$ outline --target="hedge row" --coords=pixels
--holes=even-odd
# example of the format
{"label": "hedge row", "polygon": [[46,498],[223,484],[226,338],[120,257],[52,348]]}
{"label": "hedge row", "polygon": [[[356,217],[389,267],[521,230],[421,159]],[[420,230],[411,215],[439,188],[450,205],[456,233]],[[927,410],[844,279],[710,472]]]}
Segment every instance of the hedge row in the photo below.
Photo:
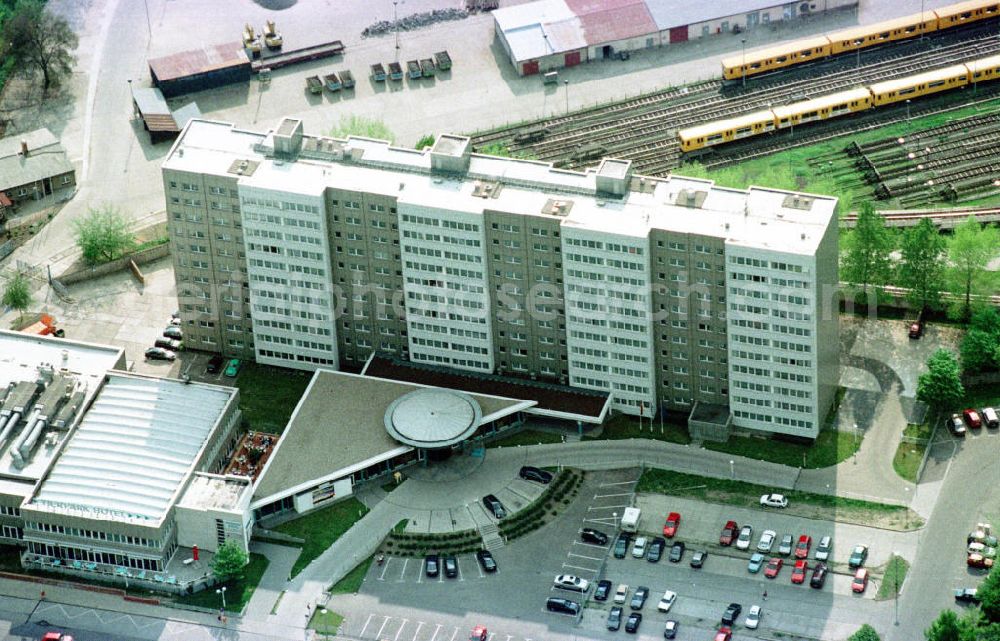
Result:
{"label": "hedge row", "polygon": [[537,529],[544,523],[544,517],[546,512],[555,510],[559,502],[563,501],[568,494],[576,491],[583,478],[582,473],[571,470],[565,470],[558,475],[544,492],[528,507],[502,522],[499,527],[500,534],[508,539],[517,537]]}

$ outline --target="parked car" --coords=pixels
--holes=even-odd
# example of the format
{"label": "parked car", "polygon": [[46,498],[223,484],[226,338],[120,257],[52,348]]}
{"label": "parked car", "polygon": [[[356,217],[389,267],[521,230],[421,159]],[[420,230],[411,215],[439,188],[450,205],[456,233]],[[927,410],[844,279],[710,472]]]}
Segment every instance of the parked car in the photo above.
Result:
{"label": "parked car", "polygon": [[759,572],[766,559],[764,555],[758,552],[754,552],[751,556],[747,566],[748,572],[755,574]]}
{"label": "parked car", "polygon": [[967,562],[968,567],[980,569],[990,569],[994,564],[994,559],[986,557],[980,554],[973,553],[968,555]]}
{"label": "parked car", "polygon": [[181,341],[174,339],[163,337],[159,337],[154,342],[154,347],[158,347],[176,352],[181,349]]}
{"label": "parked car", "polygon": [[629,590],[629,586],[623,583],[618,585],[613,599],[614,603],[621,604],[625,604]]}
{"label": "parked car", "polygon": [[177,326],[173,325],[169,325],[162,331],[162,336],[178,340],[183,340],[183,332],[181,328]]}
{"label": "parked car", "polygon": [[1000,417],[995,408],[991,407],[982,408],[981,417],[988,428],[996,428],[1000,427]]}
{"label": "parked car", "polygon": [[672,538],[676,534],[681,518],[680,514],[676,512],[671,512],[667,517],[663,530],[663,535],[668,538]]}
{"label": "parked car", "polygon": [[768,562],[764,570],[764,576],[767,578],[773,579],[777,577],[783,565],[783,560],[780,558],[771,558]]}
{"label": "parked car", "polygon": [[808,535],[801,535],[799,538],[795,548],[794,554],[795,558],[804,559],[808,557],[809,552],[811,545],[811,537]]}
{"label": "parked car", "polygon": [[581,540],[588,543],[602,546],[607,544],[609,539],[607,534],[591,528],[584,528],[581,532]]}
{"label": "parked car", "polygon": [[557,575],[554,580],[554,585],[555,587],[567,590],[581,592],[586,592],[589,587],[589,581],[585,579],[572,575],[562,574],[564,575]]}
{"label": "parked car", "polygon": [[604,579],[599,581],[596,585],[593,598],[597,601],[606,601],[610,593],[612,585],[611,580]]}
{"label": "parked car", "polygon": [[973,409],[965,409],[962,414],[964,421],[968,427],[977,429],[982,427],[982,423],[981,418],[977,410]]}
{"label": "parked car", "polygon": [[720,546],[731,546],[739,530],[739,527],[735,521],[729,519],[724,526],[721,532],[719,542]]}
{"label": "parked car", "polygon": [[790,534],[784,534],[781,539],[778,548],[778,553],[785,556],[791,555],[793,548],[793,536]]}
{"label": "parked car", "polygon": [[450,555],[445,557],[444,562],[444,566],[445,576],[448,578],[455,578],[458,574],[458,566],[456,557]]}
{"label": "parked car", "polygon": [[859,594],[864,593],[868,584],[869,576],[869,571],[865,568],[859,568],[856,572],[852,581],[852,591]]}
{"label": "parked car", "polygon": [[477,625],[472,630],[469,637],[469,641],[486,641],[489,635],[487,628],[485,626]]}
{"label": "parked car", "polygon": [[496,572],[497,568],[497,565],[493,556],[488,550],[477,550],[476,557],[480,565],[485,572]]}
{"label": "parked car", "polygon": [[757,605],[752,605],[745,620],[745,626],[749,629],[757,629],[760,623],[762,612],[761,606]]}
{"label": "parked car", "polygon": [[662,537],[654,537],[649,545],[646,557],[649,562],[657,562],[661,559],[666,542]]}
{"label": "parked car", "polygon": [[635,591],[630,602],[630,608],[633,610],[641,610],[649,594],[649,588],[644,586],[639,586]]}
{"label": "parked car", "polygon": [[984,543],[978,541],[974,541],[968,544],[967,549],[967,553],[975,553],[980,554],[986,557],[993,558],[997,557],[997,548],[988,546]]}
{"label": "parked car", "polygon": [[821,561],[828,561],[832,547],[832,537],[828,535],[822,537],[819,542],[815,552],[815,559]]}
{"label": "parked car", "polygon": [[732,632],[731,628],[723,626],[719,628],[713,641],[732,641]]}
{"label": "parked car", "polygon": [[171,317],[168,323],[170,325],[179,326],[183,323],[178,310],[172,313]]}
{"label": "parked car", "polygon": [[572,615],[576,615],[579,614],[581,608],[579,603],[567,599],[555,597],[549,597],[546,601],[546,607],[548,611]]}
{"label": "parked car", "polygon": [[849,568],[857,568],[863,566],[868,556],[868,547],[865,545],[856,545],[853,550],[849,558]]}
{"label": "parked car", "polygon": [[770,553],[776,537],[776,532],[772,530],[764,530],[756,547],[759,552]]}
{"label": "parked car", "polygon": [[625,629],[626,633],[636,633],[642,620],[642,614],[639,612],[631,612],[626,620]]}
{"label": "parked car", "polygon": [[744,525],[740,530],[736,543],[737,549],[746,550],[749,548],[752,538],[753,528],[749,525]]}
{"label": "parked car", "polygon": [[646,553],[646,548],[648,540],[645,536],[640,536],[635,539],[632,548],[632,554],[633,558],[643,558]]}
{"label": "parked car", "polygon": [[679,629],[679,623],[675,620],[669,619],[665,622],[664,631],[664,638],[668,639],[672,639],[676,638],[677,633]]}
{"label": "parked car", "polygon": [[825,582],[828,570],[826,564],[820,563],[815,566],[810,582],[810,586],[817,589],[821,589]]}
{"label": "parked car", "polygon": [[209,360],[206,366],[206,373],[213,374],[219,373],[222,367],[225,362],[225,358],[220,354],[214,354]]}
{"label": "parked car", "polygon": [[145,358],[149,360],[161,360],[172,361],[176,359],[176,354],[169,350],[158,347],[151,347],[144,351]]}
{"label": "parked car", "polygon": [[614,547],[613,554],[615,558],[621,559],[625,558],[630,540],[629,534],[622,532],[617,536]]}
{"label": "parked car", "polygon": [[616,631],[620,629],[623,610],[622,606],[613,606],[610,611],[607,618],[606,626],[609,631]]}
{"label": "parked car", "polygon": [[770,494],[762,495],[760,498],[760,505],[764,507],[786,508],[788,504],[788,500],[784,495],[772,493]]}
{"label": "parked car", "polygon": [[960,588],[954,590],[954,597],[956,602],[977,604],[980,603],[980,598],[978,597],[976,588]]}
{"label": "parked car", "polygon": [[492,494],[489,494],[483,497],[482,501],[488,512],[490,513],[498,520],[505,518],[508,515],[502,503],[498,500],[496,496]]}
{"label": "parked car", "polygon": [[241,366],[240,360],[235,358],[229,360],[224,372],[225,377],[236,377],[238,373]]}
{"label": "parked car", "polygon": [[439,556],[435,554],[430,554],[425,557],[425,573],[427,577],[434,578],[439,575],[440,567]]}
{"label": "parked car", "polygon": [[668,559],[671,562],[681,562],[685,549],[685,544],[680,541],[676,541],[671,547]]}
{"label": "parked car", "polygon": [[657,610],[661,612],[668,612],[676,601],[677,597],[676,593],[670,590],[666,590],[658,603]]}
{"label": "parked car", "polygon": [[794,584],[800,584],[804,583],[808,568],[807,561],[803,560],[797,560],[794,565],[791,577],[791,582]]}
{"label": "parked car", "polygon": [[947,426],[954,435],[960,437],[964,437],[966,433],[966,428],[964,423],[959,414],[952,414],[947,421]]}
{"label": "parked car", "polygon": [[531,466],[522,466],[519,471],[519,477],[525,480],[534,481],[543,484],[549,484],[553,479],[553,474],[545,470]]}
{"label": "parked car", "polygon": [[730,603],[722,615],[721,620],[722,625],[727,626],[732,626],[739,616],[742,610],[741,604],[737,603]]}
{"label": "parked car", "polygon": [[691,559],[690,564],[691,568],[701,568],[707,558],[708,554],[706,551],[699,550],[694,552]]}

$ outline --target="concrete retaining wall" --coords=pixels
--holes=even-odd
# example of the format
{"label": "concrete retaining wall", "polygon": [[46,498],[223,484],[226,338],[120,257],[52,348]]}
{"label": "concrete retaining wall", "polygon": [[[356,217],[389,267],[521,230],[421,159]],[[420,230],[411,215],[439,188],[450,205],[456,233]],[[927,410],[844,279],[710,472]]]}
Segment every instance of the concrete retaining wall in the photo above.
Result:
{"label": "concrete retaining wall", "polygon": [[129,255],[114,261],[93,267],[61,274],[56,278],[64,285],[69,285],[73,283],[94,279],[128,268],[130,260],[139,265],[170,255],[170,243],[166,243]]}

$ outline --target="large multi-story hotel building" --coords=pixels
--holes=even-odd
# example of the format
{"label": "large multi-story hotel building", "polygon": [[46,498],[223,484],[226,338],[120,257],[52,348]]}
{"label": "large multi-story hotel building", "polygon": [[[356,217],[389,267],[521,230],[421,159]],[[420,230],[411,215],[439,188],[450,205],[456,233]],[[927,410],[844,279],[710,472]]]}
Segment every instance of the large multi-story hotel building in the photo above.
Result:
{"label": "large multi-story hotel building", "polygon": [[710,181],[673,176],[662,179],[633,175],[628,161],[609,159],[587,172],[560,170],[547,163],[472,154],[467,138],[442,134],[430,150],[396,148],[383,141],[306,136],[299,120],[284,119],[276,130],[260,133],[237,130],[231,124],[194,120],[185,128],[162,166],[177,286],[187,346],[294,368],[359,368],[375,350],[420,363],[546,380],[610,393],[613,409],[648,416],[659,409],[684,410],[697,403],[727,408],[735,427],[814,438],[834,397],[838,375],[838,325],[835,301],[838,235],[833,198],[751,187],[747,190],[718,188]]}

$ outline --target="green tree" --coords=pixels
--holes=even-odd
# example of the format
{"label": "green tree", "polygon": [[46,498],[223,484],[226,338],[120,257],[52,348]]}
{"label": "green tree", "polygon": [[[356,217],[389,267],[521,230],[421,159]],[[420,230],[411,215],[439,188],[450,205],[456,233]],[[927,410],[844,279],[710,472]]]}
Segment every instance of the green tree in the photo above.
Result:
{"label": "green tree", "polygon": [[977,595],[980,599],[981,603],[980,607],[986,621],[990,623],[1000,623],[1000,571],[991,571],[987,578],[977,587]]}
{"label": "green tree", "polygon": [[18,311],[22,320],[24,312],[30,305],[32,297],[31,298],[30,284],[28,278],[22,273],[18,273],[7,282],[3,294],[2,301],[3,305],[8,306]]}
{"label": "green tree", "polygon": [[909,289],[908,297],[911,303],[922,308],[938,304],[943,287],[945,268],[945,242],[930,219],[924,218],[914,227],[909,229],[903,234],[901,251],[902,259],[899,268],[899,284]]}
{"label": "green tree", "polygon": [[92,265],[108,262],[120,258],[135,246],[136,242],[130,224],[118,210],[110,206],[106,206],[100,209],[90,209],[87,215],[74,223],[77,245],[81,250],[85,261]]}
{"label": "green tree", "polygon": [[880,638],[876,630],[868,624],[863,624],[857,631],[848,638],[848,641],[880,641]]}
{"label": "green tree", "polygon": [[351,135],[355,136],[387,141],[391,143],[395,140],[394,134],[382,121],[352,114],[341,117],[337,126],[330,130],[329,136],[336,138],[346,138]]}
{"label": "green tree", "polygon": [[37,67],[43,77],[43,92],[71,73],[74,60],[72,52],[78,45],[77,37],[66,20],[46,10],[42,0],[19,0],[10,16],[3,24],[0,36],[6,44],[8,53],[21,65]]}
{"label": "green tree", "polygon": [[436,139],[434,134],[428,134],[419,139],[415,146],[415,149],[422,150],[426,147],[431,147],[435,144]]}
{"label": "green tree", "polygon": [[250,559],[247,554],[235,541],[225,541],[217,550],[211,562],[211,568],[216,579],[221,582],[242,578],[245,567]]}
{"label": "green tree", "polygon": [[917,399],[931,407],[938,410],[956,406],[962,399],[965,393],[961,381],[958,363],[953,353],[944,349],[938,349],[927,361],[927,371],[919,376],[917,390]]}
{"label": "green tree", "polygon": [[890,229],[886,228],[883,216],[876,211],[870,202],[864,202],[859,212],[855,229],[847,234],[843,240],[842,279],[855,285],[861,286],[867,296],[869,285],[878,288],[888,283],[892,270],[890,254],[894,249],[894,239]]}
{"label": "green tree", "polygon": [[955,611],[945,609],[924,633],[926,641],[962,641],[962,629]]}
{"label": "green tree", "polygon": [[988,270],[988,264],[1000,254],[1000,230],[990,225],[985,228],[971,215],[967,220],[957,226],[951,239],[947,244],[949,262],[947,279],[949,291],[961,299],[960,318],[965,321],[969,320],[972,313],[971,300],[972,294],[991,294],[989,287],[993,273]]}
{"label": "green tree", "polygon": [[1000,623],[991,623],[984,625],[980,625],[969,630],[963,638],[963,641],[1000,641]]}
{"label": "green tree", "polygon": [[973,312],[968,329],[961,343],[961,362],[964,371],[969,372],[991,371],[1000,368],[1000,361],[997,350],[1000,346],[1000,310],[992,306],[983,306],[978,308]]}

